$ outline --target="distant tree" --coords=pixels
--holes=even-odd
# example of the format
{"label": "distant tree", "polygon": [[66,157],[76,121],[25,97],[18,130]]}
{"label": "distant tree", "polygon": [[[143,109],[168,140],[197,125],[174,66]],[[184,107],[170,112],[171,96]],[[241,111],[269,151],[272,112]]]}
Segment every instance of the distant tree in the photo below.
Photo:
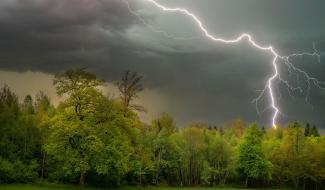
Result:
{"label": "distant tree", "polygon": [[223,127],[218,127],[220,128],[216,128],[219,132],[219,133],[222,137],[225,133],[225,132]]}
{"label": "distant tree", "polygon": [[2,89],[0,91],[0,111],[8,113],[12,112],[13,115],[17,116],[19,111],[19,107],[18,98],[15,93],[13,93],[7,85],[4,85]]}
{"label": "distant tree", "polygon": [[262,126],[261,130],[263,134],[266,134],[266,130],[264,126]]}
{"label": "distant tree", "polygon": [[261,131],[256,124],[252,124],[247,130],[242,140],[239,145],[239,155],[238,159],[237,168],[238,173],[242,175],[246,178],[245,181],[245,187],[247,187],[249,180],[262,180],[267,179],[267,180],[271,179],[271,168],[272,164],[267,159],[262,149],[262,139],[263,135]]}
{"label": "distant tree", "polygon": [[35,109],[38,111],[48,111],[51,107],[51,102],[49,97],[42,91],[41,91],[36,94],[35,103]]}
{"label": "distant tree", "polygon": [[244,133],[246,126],[246,124],[242,119],[238,118],[233,120],[232,120],[229,125],[229,128],[231,132],[234,136],[238,138],[242,137],[242,136]]}
{"label": "distant tree", "polygon": [[176,127],[174,119],[168,114],[166,113],[162,113],[159,118],[156,119],[152,121],[152,123],[153,127],[157,129],[159,133],[162,129],[164,129],[170,134],[176,131]]}
{"label": "distant tree", "polygon": [[33,104],[33,100],[31,96],[32,95],[26,95],[24,101],[23,106],[23,110],[29,114],[33,114],[35,112]]}
{"label": "distant tree", "polygon": [[202,122],[194,122],[190,123],[188,127],[193,128],[208,129],[209,129],[209,124]]}
{"label": "distant tree", "polygon": [[138,98],[139,93],[144,90],[141,81],[142,83],[143,77],[136,72],[134,72],[126,71],[123,76],[121,80],[115,83],[119,90],[122,104],[127,108],[132,108],[138,111],[146,111],[146,109],[142,106],[133,103],[134,99]]}
{"label": "distant tree", "polygon": [[305,127],[304,134],[305,138],[306,137],[310,136],[310,129],[311,131],[310,125],[308,122]]}
{"label": "distant tree", "polygon": [[319,133],[316,125],[312,125],[314,126],[310,129],[310,133],[309,136],[319,137],[321,135]]}

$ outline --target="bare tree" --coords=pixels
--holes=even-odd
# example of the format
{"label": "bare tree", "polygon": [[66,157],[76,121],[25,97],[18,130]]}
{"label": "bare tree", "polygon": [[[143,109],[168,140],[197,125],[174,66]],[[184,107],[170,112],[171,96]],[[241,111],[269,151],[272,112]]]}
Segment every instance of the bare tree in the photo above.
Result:
{"label": "bare tree", "polygon": [[126,71],[120,81],[116,82],[116,86],[117,86],[120,92],[120,96],[122,103],[125,107],[134,109],[138,111],[145,112],[146,112],[146,110],[143,106],[139,105],[133,103],[134,99],[138,98],[138,94],[143,90],[142,82],[143,76],[140,75],[136,72]]}

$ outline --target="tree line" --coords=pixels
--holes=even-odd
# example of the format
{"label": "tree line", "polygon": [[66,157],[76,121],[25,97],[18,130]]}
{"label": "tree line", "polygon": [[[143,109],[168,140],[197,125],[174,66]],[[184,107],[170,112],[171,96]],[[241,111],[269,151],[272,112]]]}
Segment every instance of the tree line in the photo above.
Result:
{"label": "tree line", "polygon": [[95,75],[83,69],[74,69],[56,75],[53,83],[59,96],[65,96],[64,100],[57,106],[53,106],[48,96],[41,91],[34,98],[28,94],[22,103],[6,84],[0,91],[0,183],[36,183],[42,181],[106,187],[126,185],[144,186],[149,185],[194,186],[223,186],[268,187],[290,186],[299,189],[321,189],[325,181],[325,138],[319,134],[317,127],[308,123],[304,126],[297,121],[277,128],[266,129],[255,124],[248,124],[240,119],[235,119],[224,126],[213,127],[203,123],[195,123],[183,128],[177,127],[172,117],[164,112],[150,123],[144,123],[139,119],[137,111],[147,111],[142,106],[133,103],[143,88],[141,82],[143,77],[136,73],[126,72],[122,78],[116,85],[120,92],[120,98],[106,97],[99,88],[106,83]]}

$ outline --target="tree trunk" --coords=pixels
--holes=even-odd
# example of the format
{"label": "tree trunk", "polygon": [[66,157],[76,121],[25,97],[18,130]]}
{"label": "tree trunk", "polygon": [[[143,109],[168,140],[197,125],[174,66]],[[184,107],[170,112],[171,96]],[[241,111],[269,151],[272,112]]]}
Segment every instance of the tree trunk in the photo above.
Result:
{"label": "tree trunk", "polygon": [[156,180],[155,178],[156,182],[156,185],[158,185],[159,181],[160,165],[161,155],[161,151],[159,147],[158,152],[158,161],[157,165],[156,178],[155,176]]}
{"label": "tree trunk", "polygon": [[297,178],[293,178],[293,182],[296,190],[297,189],[299,188],[299,179]]}
{"label": "tree trunk", "polygon": [[79,185],[80,187],[84,187],[85,182],[85,178],[86,176],[84,172],[81,172],[80,175]]}
{"label": "tree trunk", "polygon": [[46,155],[44,151],[42,153],[42,163],[41,172],[41,176],[42,180],[44,177],[44,173],[45,163],[45,159]]}
{"label": "tree trunk", "polygon": [[245,188],[247,188],[248,182],[248,177],[247,175],[245,182]]}
{"label": "tree trunk", "polygon": [[140,167],[140,185],[142,185],[142,167]]}

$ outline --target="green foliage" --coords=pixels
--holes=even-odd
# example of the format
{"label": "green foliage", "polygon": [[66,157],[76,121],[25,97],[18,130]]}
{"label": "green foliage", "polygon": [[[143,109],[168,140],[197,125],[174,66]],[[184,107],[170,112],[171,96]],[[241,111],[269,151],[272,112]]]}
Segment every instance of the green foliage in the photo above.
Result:
{"label": "green foliage", "polygon": [[38,175],[37,170],[39,166],[35,160],[30,161],[30,163],[24,164],[22,161],[18,160],[13,161],[11,160],[7,160],[0,157],[0,183],[8,183],[19,182],[23,183],[25,182],[29,182],[37,178]]}
{"label": "green foliage", "polygon": [[85,69],[76,69],[74,70],[68,70],[62,74],[57,74],[54,79],[53,83],[56,87],[56,88],[58,95],[68,94],[72,96],[76,93],[83,92],[81,91],[91,89],[98,86],[99,86],[103,84],[102,80],[97,79],[96,75],[93,74],[89,72],[85,71]]}
{"label": "green foliage", "polygon": [[267,160],[265,155],[262,149],[262,144],[263,134],[262,132],[255,123],[248,128],[244,137],[240,143],[238,149],[239,153],[237,167],[238,173],[242,175],[246,178],[245,187],[247,184],[249,179],[262,180],[264,179],[269,180],[271,179],[271,171],[272,163]]}
{"label": "green foliage", "polygon": [[310,136],[319,137],[320,135],[319,133],[316,125],[313,125],[311,128],[310,125],[311,124],[307,123],[305,129],[304,134],[306,137]]}
{"label": "green foliage", "polygon": [[[32,185],[13,184],[11,185],[0,185],[0,189],[3,190],[81,190],[79,189],[88,190],[102,190],[100,189],[91,187],[87,187],[81,188],[76,186],[70,185],[56,184],[52,184]],[[180,188],[181,187],[159,187],[149,186],[143,187],[123,186],[125,187],[113,188],[109,188],[112,190],[163,190],[246,190],[242,188],[231,188],[223,187],[219,188],[215,187],[210,188],[204,187],[187,187],[189,188],[184,187]],[[280,189],[275,189],[278,190],[290,190],[288,189],[282,188]]]}
{"label": "green foliage", "polygon": [[204,164],[205,169],[203,170],[204,174],[203,173],[203,178],[206,184],[211,186],[215,185],[219,185],[221,186],[225,185],[230,176],[234,174],[234,148],[216,131],[205,131],[205,141],[206,147],[204,152],[206,161]]}
{"label": "green foliage", "polygon": [[67,95],[68,97],[61,105],[62,108],[66,108],[72,109],[75,113],[81,120],[88,116],[90,113],[94,113],[97,105],[102,97],[102,93],[96,88],[103,84],[103,81],[98,79],[94,74],[88,72],[83,69],[79,69],[75,70],[69,70],[62,74],[58,74],[55,76],[54,83],[58,95]]}
{"label": "green foliage", "polygon": [[63,114],[59,114],[53,118],[53,124],[50,129],[51,129],[51,133],[47,142],[45,148],[48,154],[52,155],[54,159],[64,163],[63,166],[67,173],[65,174],[70,174],[74,172],[83,174],[87,172],[90,168],[90,160],[92,160],[92,155],[97,152],[101,151],[102,147],[101,143],[95,135],[93,130],[91,126],[86,122],[81,122],[78,117],[70,113],[65,113]]}
{"label": "green foliage", "polygon": [[247,128],[245,122],[240,119],[236,119],[221,127],[212,127],[206,124],[197,122],[180,129],[169,114],[163,113],[149,124],[140,121],[138,114],[134,111],[132,101],[142,89],[140,76],[129,73],[123,79],[125,84],[119,83],[120,90],[130,89],[122,100],[105,97],[99,88],[105,82],[83,69],[78,69],[56,75],[54,82],[58,95],[64,96],[64,100],[56,107],[52,106],[48,96],[41,91],[34,97],[27,95],[20,104],[17,97],[6,85],[0,91],[0,183],[28,183],[36,181],[44,181],[59,182],[106,187],[129,185],[145,185],[198,186],[226,186],[230,184],[255,187],[291,186],[297,188],[302,187],[306,189],[318,189],[325,184],[325,138],[319,134],[317,127],[309,124],[304,128],[297,122],[275,129],[259,128],[255,123]]}
{"label": "green foliage", "polygon": [[6,86],[0,90],[0,183],[21,182],[27,182],[32,180],[38,176],[37,172],[38,168],[37,157],[35,157],[39,146],[39,142],[38,140],[40,135],[39,130],[35,128],[33,115],[34,111],[31,96],[26,96],[23,106],[19,105],[17,96]]}

